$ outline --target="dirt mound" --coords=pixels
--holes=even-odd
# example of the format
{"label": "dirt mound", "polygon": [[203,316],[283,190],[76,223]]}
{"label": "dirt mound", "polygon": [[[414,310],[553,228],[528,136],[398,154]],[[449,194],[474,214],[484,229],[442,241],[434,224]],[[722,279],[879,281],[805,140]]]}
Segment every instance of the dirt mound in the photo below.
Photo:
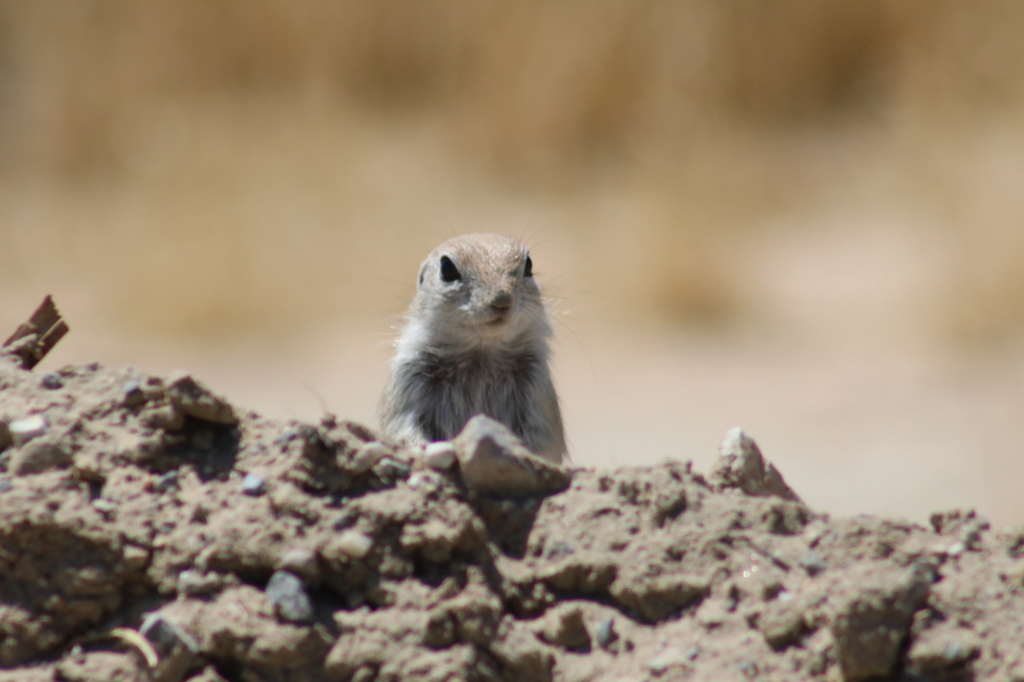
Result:
{"label": "dirt mound", "polygon": [[932,529],[880,518],[831,519],[807,508],[739,430],[728,434],[716,469],[706,478],[683,463],[608,471],[559,469],[524,454],[501,427],[483,419],[452,443],[410,452],[362,426],[327,416],[318,424],[272,421],[235,407],[186,375],[158,378],[133,370],[74,365],[43,375],[22,369],[11,357],[0,361],[0,681],[223,680],[473,680],[974,679],[1024,679],[1024,533],[987,533],[988,524],[968,511],[935,515]]}

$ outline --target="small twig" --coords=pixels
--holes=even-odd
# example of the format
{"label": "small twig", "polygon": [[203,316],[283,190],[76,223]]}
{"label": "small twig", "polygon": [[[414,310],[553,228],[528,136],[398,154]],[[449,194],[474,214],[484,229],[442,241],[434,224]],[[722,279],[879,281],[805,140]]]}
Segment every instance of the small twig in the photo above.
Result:
{"label": "small twig", "polygon": [[77,643],[89,643],[106,639],[116,639],[135,648],[142,656],[150,669],[155,669],[159,663],[159,656],[150,642],[137,631],[129,628],[118,627],[106,632],[89,634],[79,639]]}
{"label": "small twig", "polygon": [[52,297],[48,295],[26,323],[22,324],[2,345],[8,352],[19,357],[24,369],[33,369],[70,329],[61,317],[53,302]]}

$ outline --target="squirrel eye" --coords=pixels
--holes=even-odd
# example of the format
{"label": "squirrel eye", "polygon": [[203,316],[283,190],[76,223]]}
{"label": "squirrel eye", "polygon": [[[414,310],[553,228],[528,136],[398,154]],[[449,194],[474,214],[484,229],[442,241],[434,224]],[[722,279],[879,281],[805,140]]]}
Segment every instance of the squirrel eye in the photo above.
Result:
{"label": "squirrel eye", "polygon": [[452,282],[461,280],[461,274],[448,256],[442,256],[440,260],[440,271],[441,279],[445,282]]}
{"label": "squirrel eye", "polygon": [[529,256],[527,256],[525,262],[524,270],[523,273],[525,277],[532,277],[533,273],[532,274],[532,269],[533,265],[532,260]]}

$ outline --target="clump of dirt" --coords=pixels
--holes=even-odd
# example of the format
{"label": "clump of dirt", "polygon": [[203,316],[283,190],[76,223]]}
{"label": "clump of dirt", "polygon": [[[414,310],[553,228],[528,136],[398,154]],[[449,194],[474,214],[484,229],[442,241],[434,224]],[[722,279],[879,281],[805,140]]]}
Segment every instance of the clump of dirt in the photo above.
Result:
{"label": "clump of dirt", "polygon": [[411,451],[363,426],[325,416],[318,425],[270,420],[232,405],[189,376],[153,377],[133,369],[111,370],[92,363],[40,375],[0,358],[0,681],[277,681],[519,680],[928,679],[1024,679],[1024,531],[996,534],[972,511],[936,514],[931,528],[875,517],[833,519],[807,508],[741,431],[728,434],[716,469],[706,477],[680,462],[611,471],[556,468],[526,454],[500,426],[483,419],[452,443]]}

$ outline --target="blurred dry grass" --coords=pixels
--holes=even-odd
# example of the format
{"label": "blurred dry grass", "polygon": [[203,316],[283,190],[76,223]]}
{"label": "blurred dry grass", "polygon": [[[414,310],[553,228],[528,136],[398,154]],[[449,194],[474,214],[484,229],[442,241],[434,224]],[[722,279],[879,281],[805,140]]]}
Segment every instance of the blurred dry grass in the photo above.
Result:
{"label": "blurred dry grass", "polygon": [[592,2],[259,2],[231,0],[142,3],[114,0],[65,4],[18,2],[0,3],[0,286],[49,288],[54,279],[89,292],[99,313],[143,330],[196,335],[253,330],[282,334],[329,316],[397,313],[408,297],[407,276],[425,251],[448,232],[484,229],[555,237],[555,260],[576,291],[590,292],[602,314],[718,324],[745,318],[757,304],[758,288],[736,256],[757,248],[766,232],[805,229],[834,212],[911,215],[922,240],[947,245],[940,276],[924,302],[933,314],[923,323],[942,338],[983,339],[1014,337],[1024,325],[1024,195],[1019,186],[1024,164],[1024,6],[1011,0],[824,3],[813,0]]}

